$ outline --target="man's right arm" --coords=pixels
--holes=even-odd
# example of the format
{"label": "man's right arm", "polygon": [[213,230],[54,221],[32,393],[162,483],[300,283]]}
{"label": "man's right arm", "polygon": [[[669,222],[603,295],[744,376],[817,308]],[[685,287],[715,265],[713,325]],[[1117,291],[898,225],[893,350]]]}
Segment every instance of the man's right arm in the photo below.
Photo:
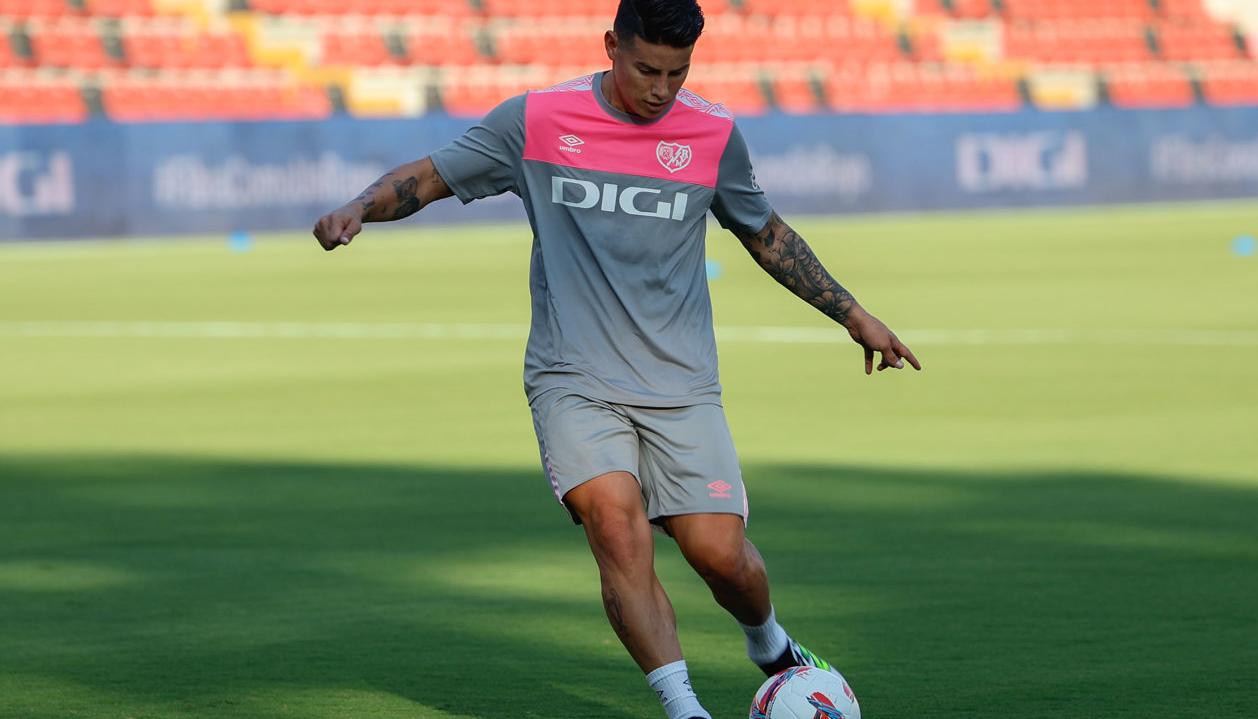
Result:
{"label": "man's right arm", "polygon": [[320,218],[312,231],[323,248],[328,251],[349,243],[362,229],[362,223],[399,220],[411,215],[430,203],[454,195],[453,191],[442,178],[429,157],[397,167],[366,188],[359,196],[340,208]]}

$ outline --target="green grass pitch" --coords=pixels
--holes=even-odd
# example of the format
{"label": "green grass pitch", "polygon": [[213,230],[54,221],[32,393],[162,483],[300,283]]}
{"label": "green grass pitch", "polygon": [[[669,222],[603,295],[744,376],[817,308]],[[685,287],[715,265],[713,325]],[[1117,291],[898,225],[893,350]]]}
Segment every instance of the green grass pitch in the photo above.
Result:
{"label": "green grass pitch", "polygon": [[[602,617],[596,573],[581,536],[555,504],[540,470],[520,378],[527,305],[528,231],[520,225],[450,228],[371,226],[351,247],[325,255],[307,235],[262,236],[252,252],[231,252],[224,240],[0,246],[0,717],[30,719],[589,717],[657,719],[663,713]],[[727,409],[752,499],[750,535],[767,558],[780,617],[791,632],[846,672],[869,718],[1254,717],[1258,703],[1258,263],[1230,252],[1232,237],[1258,232],[1258,204],[1231,203],[1189,206],[795,221],[834,273],[912,345],[927,371],[864,376],[860,351],[822,317],[773,283],[726,233],[711,232],[708,253],[724,270],[712,284]],[[743,656],[742,635],[662,538],[656,563],[675,604],[695,686],[717,719],[742,717],[761,677]]]}

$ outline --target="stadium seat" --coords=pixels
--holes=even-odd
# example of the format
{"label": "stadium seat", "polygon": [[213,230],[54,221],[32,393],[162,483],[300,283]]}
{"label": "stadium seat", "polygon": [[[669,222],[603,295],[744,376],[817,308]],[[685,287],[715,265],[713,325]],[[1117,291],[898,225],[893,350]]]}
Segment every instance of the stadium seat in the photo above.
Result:
{"label": "stadium seat", "polygon": [[85,121],[88,116],[88,110],[78,85],[66,79],[50,80],[25,72],[16,73],[0,73],[0,124],[31,124],[76,123]]}
{"label": "stadium seat", "polygon": [[321,65],[326,66],[351,66],[374,67],[397,63],[398,59],[391,55],[382,34],[378,31],[369,29],[330,32],[322,36],[322,46]]}
{"label": "stadium seat", "polygon": [[151,0],[84,0],[84,6],[87,14],[99,17],[146,16],[154,14],[154,10]]}
{"label": "stadium seat", "polygon": [[1006,15],[1010,20],[1031,20],[1106,19],[1149,19],[1153,14],[1153,5],[1147,0],[1000,0]]}
{"label": "stadium seat", "polygon": [[540,70],[536,68],[501,68],[494,66],[473,66],[464,68],[453,68],[444,73],[440,88],[442,104],[446,111],[451,115],[476,117],[482,115],[504,100],[532,89],[543,87],[546,83]]}
{"label": "stadium seat", "polygon": [[189,22],[179,19],[148,20],[132,18],[124,21],[121,39],[127,64],[132,67],[158,69],[162,68],[179,69],[202,68],[247,67],[253,65],[244,37],[235,32],[202,32]]}
{"label": "stadium seat", "polygon": [[761,68],[745,64],[723,65],[717,64],[696,64],[690,71],[685,88],[712,103],[721,104],[736,115],[751,115],[765,113],[770,107],[761,81],[768,81]]}
{"label": "stadium seat", "polygon": [[1145,25],[1139,21],[1125,20],[1103,20],[1088,22],[1071,20],[1012,24],[1005,29],[1005,57],[1032,60],[1038,63],[1089,65],[1139,62],[1153,60],[1145,35]]}
{"label": "stadium seat", "polygon": [[1110,100],[1114,106],[1126,108],[1167,108],[1186,107],[1195,103],[1195,97],[1191,82],[1187,75],[1178,68],[1159,63],[1112,66],[1106,69],[1104,75]]}
{"label": "stadium seat", "polygon": [[486,15],[504,18],[549,18],[572,17],[596,17],[606,20],[614,13],[615,5],[604,0],[482,0],[481,5]]}
{"label": "stadium seat", "polygon": [[1223,106],[1258,106],[1258,63],[1248,62],[1216,62],[1197,65],[1204,99],[1209,104]]}
{"label": "stadium seat", "polygon": [[252,74],[193,73],[170,73],[155,77],[146,75],[118,77],[102,87],[102,102],[107,116],[122,122],[196,120],[200,119],[233,120],[315,119],[329,116],[331,106],[322,88],[296,84],[283,76],[271,73]]}
{"label": "stadium seat", "polygon": [[775,16],[788,15],[801,16],[852,15],[851,0],[743,0],[742,9],[746,14]]}
{"label": "stadium seat", "polygon": [[402,30],[408,62],[412,64],[440,66],[467,66],[486,62],[477,46],[474,37],[479,26],[451,18],[444,18],[442,23],[423,22],[411,24]]}
{"label": "stadium seat", "polygon": [[1206,21],[1186,24],[1174,22],[1160,23],[1155,30],[1162,58],[1177,61],[1198,60],[1202,61],[1238,59],[1242,58],[1242,49],[1237,43],[1232,29],[1221,24]]}
{"label": "stadium seat", "polygon": [[22,66],[28,64],[25,58],[20,58],[12,48],[9,38],[9,29],[0,23],[0,70],[7,68]]}
{"label": "stadium seat", "polygon": [[34,22],[28,26],[35,60],[44,67],[90,70],[119,65],[120,61],[106,52],[99,29],[90,19],[68,18]]}
{"label": "stadium seat", "polygon": [[0,0],[0,17],[23,19],[38,17],[47,18],[55,18],[78,13],[66,0]]}
{"label": "stadium seat", "polygon": [[253,11],[273,15],[322,16],[356,15],[415,16],[431,15],[465,17],[472,15],[472,7],[464,0],[256,0],[249,0]]}
{"label": "stadium seat", "polygon": [[1018,110],[1022,103],[1015,83],[1010,79],[998,76],[984,77],[964,67],[920,66],[910,63],[866,67],[846,67],[837,72],[828,86],[828,95],[835,110],[853,112],[1001,112]]}
{"label": "stadium seat", "polygon": [[787,112],[805,114],[816,112],[823,108],[814,89],[814,82],[811,71],[783,71],[778,73],[774,79],[773,86],[773,104],[775,108]]}
{"label": "stadium seat", "polygon": [[952,15],[958,18],[965,19],[979,19],[991,16],[996,12],[991,1],[992,0],[951,0]]}
{"label": "stadium seat", "polygon": [[1164,18],[1198,21],[1209,21],[1209,15],[1201,0],[1158,0],[1158,14]]}
{"label": "stadium seat", "polygon": [[536,26],[530,23],[513,25],[503,28],[494,38],[495,56],[500,62],[510,64],[523,64],[536,63],[549,66],[573,65],[594,66],[607,63],[602,34],[598,29],[576,26],[571,28],[559,27]]}

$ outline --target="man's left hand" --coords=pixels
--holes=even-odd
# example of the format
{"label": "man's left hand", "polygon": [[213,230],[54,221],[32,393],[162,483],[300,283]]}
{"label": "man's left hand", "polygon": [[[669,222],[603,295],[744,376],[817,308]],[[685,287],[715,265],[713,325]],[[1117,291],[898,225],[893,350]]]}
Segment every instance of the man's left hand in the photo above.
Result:
{"label": "man's left hand", "polygon": [[872,374],[874,367],[873,361],[875,352],[881,353],[881,360],[877,366],[878,372],[888,368],[903,369],[905,359],[915,369],[920,371],[922,366],[909,348],[882,322],[862,308],[857,307],[850,313],[845,326],[853,339],[864,348],[866,375]]}

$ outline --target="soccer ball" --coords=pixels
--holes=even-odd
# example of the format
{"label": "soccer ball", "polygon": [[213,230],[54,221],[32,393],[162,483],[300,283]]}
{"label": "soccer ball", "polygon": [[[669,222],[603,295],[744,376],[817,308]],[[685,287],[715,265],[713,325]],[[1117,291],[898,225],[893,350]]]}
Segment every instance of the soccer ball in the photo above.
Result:
{"label": "soccer ball", "polygon": [[797,666],[782,671],[765,681],[756,694],[751,707],[749,719],[860,719],[859,704],[845,679],[833,673],[818,668]]}

